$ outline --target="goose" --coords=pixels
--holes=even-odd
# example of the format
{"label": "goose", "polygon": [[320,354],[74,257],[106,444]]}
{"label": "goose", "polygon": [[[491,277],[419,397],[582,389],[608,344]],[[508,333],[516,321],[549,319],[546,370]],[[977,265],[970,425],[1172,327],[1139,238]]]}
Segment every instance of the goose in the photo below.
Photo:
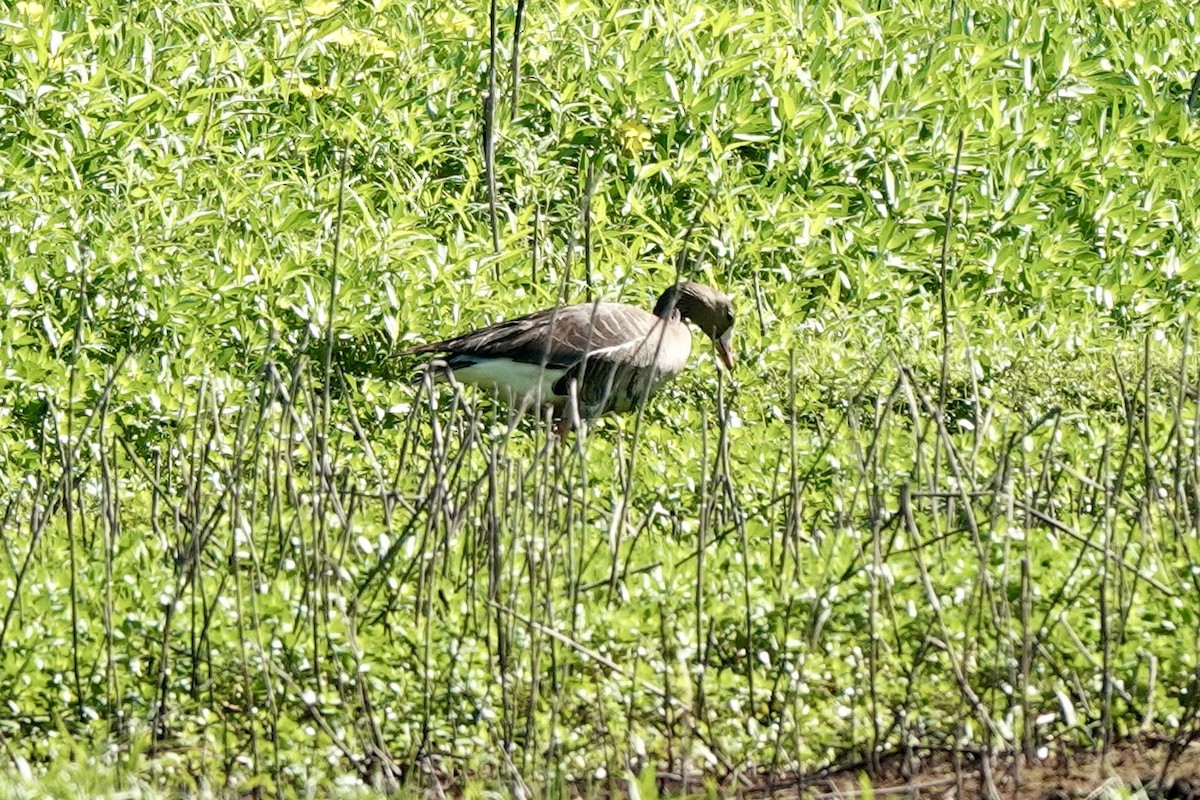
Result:
{"label": "goose", "polygon": [[556,432],[562,436],[579,422],[605,414],[631,412],[686,366],[691,350],[691,336],[686,322],[691,321],[713,341],[721,362],[731,370],[735,364],[731,344],[734,316],[731,299],[707,285],[685,280],[665,289],[650,312],[626,303],[598,302],[549,308],[447,339],[402,350],[398,355],[443,354],[426,364],[426,368],[463,383],[483,387],[525,411],[552,405],[557,419]]}

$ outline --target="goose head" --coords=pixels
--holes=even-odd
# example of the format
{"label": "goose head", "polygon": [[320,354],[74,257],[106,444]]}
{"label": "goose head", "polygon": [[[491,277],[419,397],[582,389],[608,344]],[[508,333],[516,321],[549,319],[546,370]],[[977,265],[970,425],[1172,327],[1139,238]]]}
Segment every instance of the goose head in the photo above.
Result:
{"label": "goose head", "polygon": [[735,317],[732,303],[726,295],[706,285],[691,281],[683,281],[667,289],[660,297],[654,309],[656,315],[667,319],[676,312],[682,320],[691,322],[701,329],[714,343],[721,361],[728,368],[733,369],[734,359],[731,344]]}

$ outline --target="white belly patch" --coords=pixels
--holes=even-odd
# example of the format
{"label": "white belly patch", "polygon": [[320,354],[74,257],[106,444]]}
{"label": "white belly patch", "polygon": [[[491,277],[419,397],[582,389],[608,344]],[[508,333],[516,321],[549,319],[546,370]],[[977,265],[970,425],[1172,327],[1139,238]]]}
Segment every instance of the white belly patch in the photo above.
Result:
{"label": "white belly patch", "polygon": [[453,370],[455,380],[489,389],[506,400],[524,405],[529,403],[562,405],[566,398],[554,395],[553,386],[565,370],[506,359],[485,359],[466,367],[461,367]]}

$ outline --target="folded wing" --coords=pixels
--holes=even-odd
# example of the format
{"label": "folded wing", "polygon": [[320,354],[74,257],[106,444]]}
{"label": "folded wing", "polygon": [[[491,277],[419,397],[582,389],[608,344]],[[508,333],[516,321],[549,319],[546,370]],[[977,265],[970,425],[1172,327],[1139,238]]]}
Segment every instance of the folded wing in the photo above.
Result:
{"label": "folded wing", "polygon": [[542,311],[496,324],[443,341],[423,345],[404,351],[400,355],[423,353],[446,353],[451,357],[447,363],[451,367],[484,359],[506,359],[523,363],[542,365],[555,370],[568,370],[578,365],[586,357],[591,361],[599,359],[619,361],[630,366],[648,366],[653,362],[655,350],[653,345],[641,347],[661,319],[634,307],[611,303],[571,305]]}

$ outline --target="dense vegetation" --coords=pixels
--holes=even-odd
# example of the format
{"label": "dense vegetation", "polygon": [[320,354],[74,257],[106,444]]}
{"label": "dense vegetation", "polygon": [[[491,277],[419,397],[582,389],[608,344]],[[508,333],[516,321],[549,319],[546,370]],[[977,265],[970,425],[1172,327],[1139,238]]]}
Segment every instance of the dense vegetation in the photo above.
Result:
{"label": "dense vegetation", "polygon": [[[645,792],[764,780],[792,783],[829,765],[917,764],[935,752],[1044,754],[1146,732],[1187,742],[1200,713],[1200,373],[1189,320],[1200,299],[1200,128],[1191,76],[1200,65],[1200,26],[1190,4],[1168,0],[740,3],[533,3],[495,8],[496,52],[489,47],[489,7],[453,1],[22,1],[0,12],[0,692],[0,735],[19,787],[212,791],[290,796],[389,786],[607,793],[631,777]],[[706,353],[640,416],[604,420],[564,442],[481,397],[411,384],[403,346],[558,302],[600,296],[647,305],[682,269],[737,298],[739,369],[722,375]],[[494,194],[485,156],[494,139]]]}

